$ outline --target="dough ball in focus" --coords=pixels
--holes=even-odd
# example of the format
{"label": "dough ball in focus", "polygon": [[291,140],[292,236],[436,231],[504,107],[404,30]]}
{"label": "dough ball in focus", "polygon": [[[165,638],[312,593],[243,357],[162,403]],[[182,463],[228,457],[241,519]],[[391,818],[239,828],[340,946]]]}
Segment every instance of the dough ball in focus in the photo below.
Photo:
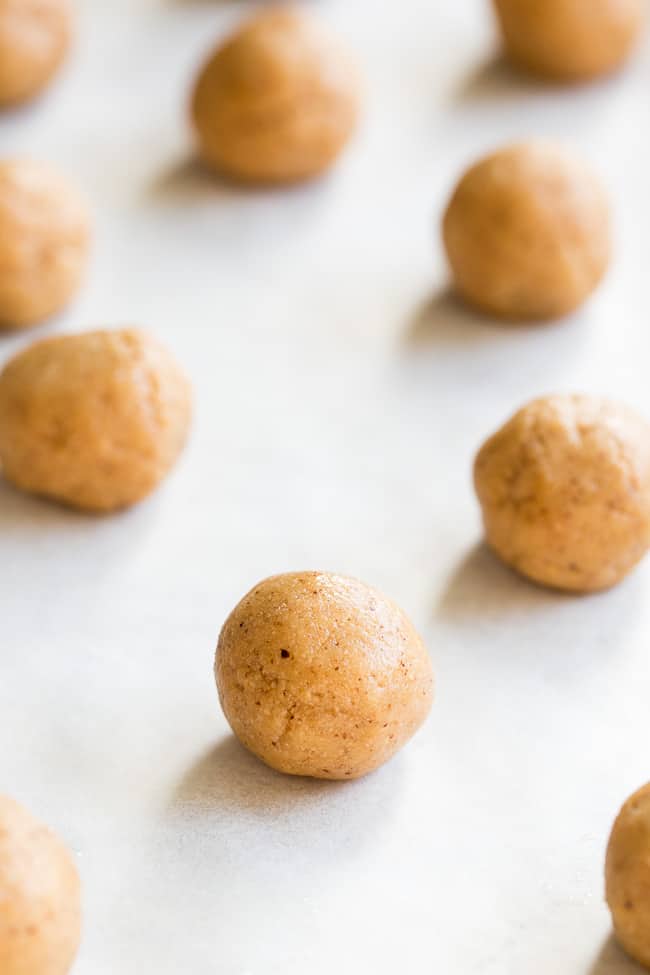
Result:
{"label": "dough ball in focus", "polygon": [[330,166],[348,141],[356,125],[359,109],[359,83],[356,69],[347,53],[335,38],[309,16],[292,7],[274,6],[254,17],[212,55],[199,76],[193,96],[192,112],[201,154],[208,164],[237,180],[255,183],[289,183],[314,177]]}
{"label": "dough ball in focus", "polygon": [[67,975],[76,955],[80,939],[81,924],[80,883],[75,865],[69,852],[57,837],[16,802],[0,795],[0,972],[4,975]]}
{"label": "dough ball in focus", "polygon": [[69,0],[0,0],[0,107],[12,106],[35,97],[46,87],[65,59],[71,43],[73,23],[72,10]]}
{"label": "dough ball in focus", "polygon": [[191,396],[188,380],[166,349],[146,333],[132,329],[59,336],[39,341],[12,359],[0,374],[0,461],[5,478],[17,487],[81,509],[103,512],[131,505],[147,496],[173,466],[186,440],[191,416]]}
{"label": "dough ball in focus", "polygon": [[419,728],[429,713],[433,692],[432,668],[426,649],[406,615],[381,593],[354,579],[328,573],[308,572],[279,575],[265,580],[244,597],[227,619],[219,638],[215,664],[215,674],[222,707],[233,730],[244,746],[273,768],[286,773],[326,779],[358,778],[380,766],[395,754]]}
{"label": "dough ball in focus", "polygon": [[606,861],[606,894],[617,939],[629,955],[650,969],[650,783],[628,798],[614,824],[609,843]]}
{"label": "dough ball in focus", "polygon": [[475,486],[481,504],[487,541],[503,561],[527,577],[551,587],[578,592],[605,589],[617,583],[641,560],[650,545],[650,424],[627,407],[596,397],[572,395],[540,398],[523,407],[483,445],[475,461]]}
{"label": "dough ball in focus", "polygon": [[458,292],[472,305],[499,318],[536,320],[558,318],[577,308],[597,286],[606,271],[610,257],[610,215],[607,197],[599,181],[582,162],[552,144],[536,142],[511,145],[482,159],[465,173],[452,196],[443,220],[444,242]]}
{"label": "dough ball in focus", "polygon": [[586,80],[613,72],[626,60],[639,37],[647,14],[647,0],[494,0],[507,54],[518,67],[551,80],[573,82]]}
{"label": "dough ball in focus", "polygon": [[86,268],[90,243],[90,222],[86,206],[77,194],[56,172],[41,164],[24,160],[0,160],[0,330],[27,327],[38,323],[63,310],[77,290]]}

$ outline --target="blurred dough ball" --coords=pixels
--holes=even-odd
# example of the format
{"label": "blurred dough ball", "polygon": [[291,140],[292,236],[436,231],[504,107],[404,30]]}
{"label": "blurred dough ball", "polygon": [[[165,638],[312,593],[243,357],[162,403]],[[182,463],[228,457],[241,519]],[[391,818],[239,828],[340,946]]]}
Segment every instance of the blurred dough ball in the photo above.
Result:
{"label": "blurred dough ball", "polygon": [[483,158],[465,173],[454,192],[443,220],[444,241],[456,286],[463,297],[479,309],[503,319],[551,319],[572,312],[592,293],[604,275],[610,259],[610,214],[607,196],[599,181],[583,163],[553,144],[535,142],[512,145]]}
{"label": "blurred dough ball", "polygon": [[16,802],[5,796],[0,796],[0,972],[4,975],[67,975],[76,955],[80,939],[81,923],[80,882],[72,857],[61,841],[48,829]]}
{"label": "blurred dough ball", "polygon": [[631,957],[650,969],[650,783],[627,799],[614,823],[607,852],[606,865],[606,895],[618,941]]}
{"label": "blurred dough ball", "polygon": [[58,174],[47,166],[27,160],[0,160],[0,329],[22,328],[36,324],[61,311],[77,291],[86,268],[90,244],[90,219],[84,202]]}
{"label": "blurred dough ball", "polygon": [[614,71],[626,60],[640,35],[647,14],[647,0],[494,0],[503,35],[506,52],[516,65],[530,72],[554,80],[571,82],[585,80]]}
{"label": "blurred dough ball", "polygon": [[173,466],[185,442],[190,424],[191,398],[189,382],[169,352],[153,338],[137,329],[101,331],[47,338],[36,343],[12,359],[0,374],[0,461],[5,478],[19,488],[82,509],[101,512],[124,508],[146,497]]}
{"label": "blurred dough ball", "polygon": [[309,16],[292,7],[274,6],[257,15],[214,52],[200,74],[193,95],[192,113],[202,156],[208,164],[238,180],[256,183],[289,183],[314,177],[330,166],[348,141],[356,125],[359,109],[359,84],[357,71],[348,54],[333,36]]}
{"label": "blurred dough ball", "polygon": [[73,15],[70,0],[0,0],[0,107],[11,106],[28,100],[36,96],[47,86],[67,55],[71,43]]}
{"label": "blurred dough ball", "polygon": [[475,461],[475,486],[480,501],[488,544],[507,564],[537,582],[563,590],[586,591],[605,589],[617,583],[641,560],[650,545],[650,424],[627,407],[595,397],[574,395],[540,398],[523,407],[483,445]]}
{"label": "blurred dough ball", "polygon": [[220,634],[214,672],[224,713],[240,742],[270,766],[284,773],[327,779],[360,778],[390,759],[414,734],[429,714],[433,692],[432,667],[425,647],[406,615],[381,593],[353,579],[329,573],[307,572],[285,574],[266,579],[245,596],[228,618]]}

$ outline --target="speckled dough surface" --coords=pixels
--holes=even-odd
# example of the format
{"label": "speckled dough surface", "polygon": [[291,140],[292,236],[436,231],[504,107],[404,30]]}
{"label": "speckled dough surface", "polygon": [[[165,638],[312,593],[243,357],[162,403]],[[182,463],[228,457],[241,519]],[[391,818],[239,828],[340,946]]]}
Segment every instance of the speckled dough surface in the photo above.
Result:
{"label": "speckled dough surface", "polygon": [[405,614],[382,594],[354,579],[328,573],[308,572],[275,576],[264,581],[243,598],[226,621],[219,638],[214,668],[220,699],[229,724],[242,743],[270,766],[286,773],[330,779],[357,778],[380,766],[407,742],[424,721],[430,709],[433,692],[432,667],[424,645]]}
{"label": "speckled dough surface", "polygon": [[623,806],[615,822],[609,842],[606,861],[606,894],[617,939],[628,953],[646,967],[650,969],[650,782],[630,797]]}
{"label": "speckled dough surface", "polygon": [[10,798],[0,795],[0,972],[4,975],[67,975],[77,952],[81,926],[80,885],[77,871],[71,856],[61,841],[21,806]]}
{"label": "speckled dough surface", "polygon": [[483,311],[505,319],[552,319],[566,314],[578,307],[598,285],[609,264],[611,244],[610,215],[607,197],[599,181],[583,163],[558,146],[544,142],[528,142],[508,146],[482,159],[465,173],[454,192],[443,219],[444,242],[457,289],[466,300]]}
{"label": "speckled dough surface", "polygon": [[506,52],[516,65],[537,75],[568,82],[586,80],[615,71],[626,60],[639,37],[647,15],[646,0],[493,0],[501,26]]}
{"label": "speckled dough surface", "polygon": [[71,42],[73,16],[69,0],[0,0],[0,108],[17,104],[35,97],[45,88],[59,68],[67,53]]}
{"label": "speckled dough surface", "polygon": [[37,342],[10,361],[0,375],[0,460],[5,478],[18,487],[86,510],[108,511],[133,504],[150,493],[173,465],[187,437],[191,411],[191,395],[188,381],[168,351],[152,337],[134,328],[59,336]]}
{"label": "speckled dough surface", "polygon": [[207,163],[238,180],[263,183],[290,183],[315,176],[330,166],[350,137],[356,125],[359,108],[359,83],[357,70],[342,45],[308,15],[293,7],[272,7],[252,19],[212,55],[199,76],[193,96],[192,112],[201,154]]}
{"label": "speckled dough surface", "polygon": [[25,327],[39,323],[62,310],[78,288],[86,268],[90,239],[90,221],[85,203],[62,177],[48,167],[32,161],[17,159],[0,161],[0,330]]}
{"label": "speckled dough surface", "polygon": [[650,545],[650,425],[627,407],[591,396],[553,396],[533,401],[515,414],[481,449],[475,463],[475,485],[482,508],[487,542],[506,563],[537,582],[566,590],[587,591],[608,588],[622,579],[642,558]]}

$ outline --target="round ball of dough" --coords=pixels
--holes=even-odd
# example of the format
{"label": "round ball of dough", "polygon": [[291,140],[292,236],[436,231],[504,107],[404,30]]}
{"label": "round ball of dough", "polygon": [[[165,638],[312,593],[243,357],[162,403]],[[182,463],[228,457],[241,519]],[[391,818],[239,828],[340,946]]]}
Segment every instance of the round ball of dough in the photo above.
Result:
{"label": "round ball of dough", "polygon": [[222,707],[231,727],[244,746],[273,768],[289,774],[328,779],[351,779],[365,775],[391,758],[414,734],[429,714],[433,692],[432,668],[425,647],[405,614],[384,595],[356,580],[327,572],[287,573],[264,580],[243,598],[228,618],[220,634],[215,663],[215,674]]}
{"label": "round ball of dough", "polygon": [[586,80],[610,73],[620,67],[627,58],[640,35],[647,11],[646,0],[494,0],[507,54],[518,67],[551,80],[571,82]]}
{"label": "round ball of dough", "polygon": [[0,329],[20,328],[36,324],[63,310],[78,289],[86,267],[90,243],[90,223],[86,206],[74,190],[55,172],[43,165],[25,160],[0,160]]}
{"label": "round ball of dough", "polygon": [[329,33],[308,16],[291,7],[273,7],[253,18],[212,55],[200,74],[193,95],[192,113],[202,156],[208,164],[237,180],[255,183],[290,183],[314,177],[330,166],[346,144],[356,125],[359,107],[359,85],[356,69],[345,51]]}
{"label": "round ball of dough", "polygon": [[0,972],[4,975],[66,975],[70,969],[78,949],[81,927],[80,882],[72,857],[61,841],[47,828],[16,802],[5,796],[0,796]]}
{"label": "round ball of dough", "polygon": [[137,329],[58,336],[37,342],[11,360],[0,374],[0,464],[5,478],[19,488],[85,510],[102,512],[127,507],[148,495],[171,468],[185,443],[190,421],[191,399],[189,383],[175,361],[159,342]]}
{"label": "round ball of dough", "polygon": [[73,17],[69,0],[0,0],[0,107],[12,106],[35,97],[47,86],[67,55],[71,43]]}
{"label": "round ball of dough", "polygon": [[597,397],[572,395],[540,398],[521,408],[479,451],[474,468],[475,485],[482,509],[487,542],[503,561],[527,577],[554,588],[583,592],[605,589],[619,582],[641,559],[650,545],[650,424],[626,407]]}
{"label": "round ball of dough", "polygon": [[470,168],[461,179],[444,214],[443,229],[444,242],[458,292],[472,305],[499,318],[537,320],[560,317],[577,308],[597,286],[606,271],[610,257],[610,215],[607,197],[599,181],[583,163],[551,143],[534,142],[513,145],[491,154]]}
{"label": "round ball of dough", "polygon": [[650,969],[650,783],[629,798],[623,806],[613,826],[606,857],[606,897],[612,916],[616,937],[624,949],[635,959]]}

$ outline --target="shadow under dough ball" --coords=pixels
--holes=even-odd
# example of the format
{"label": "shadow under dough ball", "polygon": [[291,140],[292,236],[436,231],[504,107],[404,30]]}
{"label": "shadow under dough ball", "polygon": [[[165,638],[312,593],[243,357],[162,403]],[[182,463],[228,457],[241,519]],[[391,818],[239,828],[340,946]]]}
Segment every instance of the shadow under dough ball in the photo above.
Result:
{"label": "shadow under dough ball", "polygon": [[258,184],[290,183],[308,179],[327,169],[341,152],[356,126],[359,109],[359,82],[356,67],[340,43],[308,15],[292,7],[272,7],[254,17],[213,53],[198,77],[192,100],[192,114],[201,154],[206,163],[236,180]]}
{"label": "shadow under dough ball", "polygon": [[475,461],[474,480],[482,511],[487,542],[505,563],[536,582],[558,589],[581,592],[601,590],[615,585],[641,560],[650,545],[650,425],[628,407],[595,397],[573,395],[538,398],[522,408],[482,446]]}
{"label": "shadow under dough ball", "polygon": [[613,72],[625,62],[639,38],[647,15],[647,0],[493,0],[500,24],[507,55],[516,66],[534,74],[556,81],[573,82],[584,81]]}
{"label": "shadow under dough ball", "polygon": [[443,239],[457,290],[469,303],[489,314],[508,320],[540,320],[558,318],[576,309],[599,284],[609,264],[611,247],[610,210],[605,190],[586,165],[561,148],[546,142],[529,142],[508,146],[480,160],[463,175],[451,198],[443,220]]}
{"label": "shadow under dough ball", "polygon": [[91,235],[89,215],[84,201],[55,171],[39,163],[18,159],[0,161],[0,330],[28,327],[41,322],[61,311],[69,302],[78,289],[87,266]]}
{"label": "shadow under dough ball", "polygon": [[73,31],[73,21],[72,8],[69,0],[0,0],[0,108],[13,106],[36,97],[50,82],[62,64],[69,50]]}
{"label": "shadow under dough ball", "polygon": [[614,824],[608,846],[606,861],[606,895],[617,940],[630,956],[646,967],[650,969],[650,782],[634,794],[625,802]]}
{"label": "shadow under dough ball", "polygon": [[10,798],[0,795],[0,972],[4,975],[67,975],[75,958],[80,941],[81,921],[80,886],[78,874],[71,855],[59,839],[25,809]]}
{"label": "shadow under dough ball", "polygon": [[307,572],[282,574],[265,580],[246,595],[229,616],[220,634],[215,663],[215,676],[223,710],[233,730],[243,745],[274,769],[290,774],[326,779],[355,779],[387,762],[411,737],[426,719],[432,703],[433,681],[431,664],[424,645],[405,614],[384,595],[354,579],[329,573]]}
{"label": "shadow under dough ball", "polygon": [[173,466],[185,442],[191,419],[191,395],[189,382],[169,352],[157,340],[138,330],[127,329],[60,336],[39,341],[12,359],[0,374],[0,464],[5,478],[19,488],[84,510],[106,512],[132,505],[148,495]]}

